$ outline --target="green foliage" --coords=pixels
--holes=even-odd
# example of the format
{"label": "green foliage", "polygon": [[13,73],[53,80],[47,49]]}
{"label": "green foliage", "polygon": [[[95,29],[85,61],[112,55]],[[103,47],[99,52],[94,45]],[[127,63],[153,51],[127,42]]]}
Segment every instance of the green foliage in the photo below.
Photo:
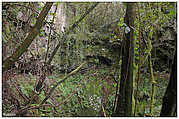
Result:
{"label": "green foliage", "polygon": [[124,23],[124,18],[122,18],[124,17],[120,18],[120,22],[118,24],[119,27],[122,27]]}
{"label": "green foliage", "polygon": [[42,29],[41,28],[39,36],[42,37],[46,36],[45,35],[45,31],[46,30]]}
{"label": "green foliage", "polygon": [[33,18],[35,19],[32,21],[33,26],[34,24],[35,26],[37,19]]}

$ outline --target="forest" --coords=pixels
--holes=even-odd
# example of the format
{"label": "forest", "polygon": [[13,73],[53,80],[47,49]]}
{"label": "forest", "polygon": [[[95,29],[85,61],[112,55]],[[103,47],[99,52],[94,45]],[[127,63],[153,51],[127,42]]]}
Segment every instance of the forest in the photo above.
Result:
{"label": "forest", "polygon": [[2,117],[177,117],[177,2],[2,2],[2,84]]}

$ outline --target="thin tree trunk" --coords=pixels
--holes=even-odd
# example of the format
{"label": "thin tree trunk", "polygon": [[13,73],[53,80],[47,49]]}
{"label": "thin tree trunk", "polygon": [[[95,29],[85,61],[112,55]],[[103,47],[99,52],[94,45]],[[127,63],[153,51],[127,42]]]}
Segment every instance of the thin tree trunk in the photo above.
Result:
{"label": "thin tree trunk", "polygon": [[122,52],[122,59],[121,74],[120,85],[120,89],[118,99],[117,107],[115,116],[132,116],[132,102],[133,84],[133,71],[134,53],[134,31],[131,27],[134,27],[135,11],[135,3],[127,3],[127,8],[125,18],[125,22],[128,27],[130,27],[130,30],[128,33],[125,33],[124,38]]}

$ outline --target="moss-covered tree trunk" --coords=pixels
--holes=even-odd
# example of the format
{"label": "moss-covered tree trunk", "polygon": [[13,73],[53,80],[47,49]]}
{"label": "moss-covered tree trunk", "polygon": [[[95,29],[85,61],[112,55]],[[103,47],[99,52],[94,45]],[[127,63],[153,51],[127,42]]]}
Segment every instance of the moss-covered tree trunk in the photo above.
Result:
{"label": "moss-covered tree trunk", "polygon": [[[127,8],[125,18],[125,23],[127,26],[125,29],[125,33],[124,38],[122,52],[122,61],[121,72],[120,87],[118,99],[116,111],[115,116],[132,116],[132,102],[133,84],[133,71],[134,53],[134,29],[133,31],[135,16],[135,3],[127,3]],[[128,30],[127,32],[127,27],[131,28],[130,29],[130,31]]]}
{"label": "moss-covered tree trunk", "polygon": [[[165,116],[169,117],[170,116],[178,116],[174,113],[176,113],[177,107],[177,49],[176,49],[174,58],[172,66],[171,74],[170,75],[170,80],[164,96],[163,99],[162,109],[160,115],[160,116],[164,117]],[[177,35],[175,35],[175,40],[177,40]]]}
{"label": "moss-covered tree trunk", "polygon": [[19,57],[25,52],[29,49],[28,48],[32,42],[39,33],[42,26],[43,26],[43,22],[48,13],[51,8],[51,6],[54,4],[52,3],[46,3],[46,4],[43,9],[39,15],[37,19],[37,21],[35,25],[29,32],[22,43],[19,46],[12,55],[3,61],[3,72],[9,69],[13,66],[16,61],[18,61]]}

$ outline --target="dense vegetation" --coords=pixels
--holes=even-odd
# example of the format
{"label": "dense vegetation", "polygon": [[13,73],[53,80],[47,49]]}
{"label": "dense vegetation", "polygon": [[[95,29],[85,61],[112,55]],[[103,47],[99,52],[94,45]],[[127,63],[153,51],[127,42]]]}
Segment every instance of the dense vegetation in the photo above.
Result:
{"label": "dense vegetation", "polygon": [[75,3],[69,2],[65,3],[25,2],[2,2],[2,61],[2,115],[6,117],[9,116],[26,116],[41,117],[45,116],[52,117],[91,116],[100,116],[104,117],[121,116],[130,116],[141,117],[152,116],[177,116],[177,73],[177,53],[176,49],[177,35],[177,11],[176,2],[152,2],[124,3],[120,2],[88,3]]}

